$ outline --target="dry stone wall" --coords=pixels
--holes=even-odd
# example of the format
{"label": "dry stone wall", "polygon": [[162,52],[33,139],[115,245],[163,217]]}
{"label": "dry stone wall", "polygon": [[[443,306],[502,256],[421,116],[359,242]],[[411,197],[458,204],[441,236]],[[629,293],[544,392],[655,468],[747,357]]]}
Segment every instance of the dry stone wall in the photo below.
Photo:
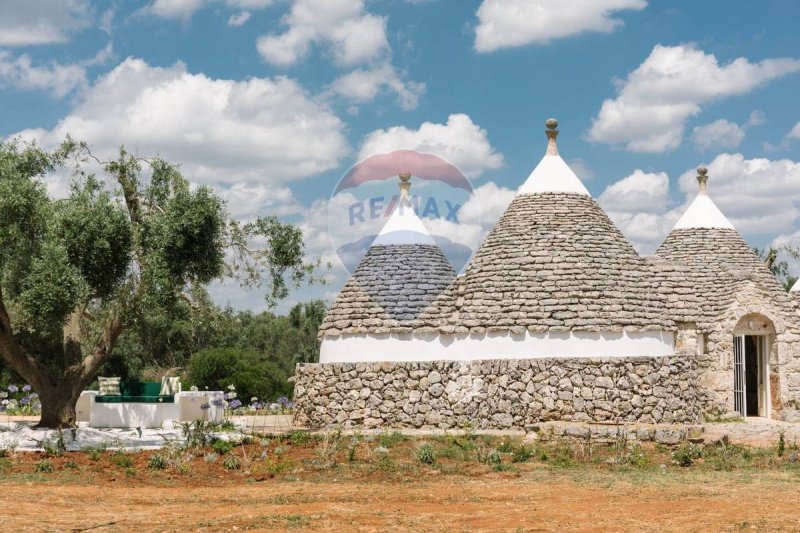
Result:
{"label": "dry stone wall", "polygon": [[662,357],[590,358],[560,358],[459,362],[447,361],[404,363],[331,363],[298,365],[295,376],[296,424],[316,428],[334,425],[397,428],[454,428],[509,429],[552,420],[584,422],[631,423],[698,423],[701,419],[695,379],[696,369],[693,358],[681,356]]}

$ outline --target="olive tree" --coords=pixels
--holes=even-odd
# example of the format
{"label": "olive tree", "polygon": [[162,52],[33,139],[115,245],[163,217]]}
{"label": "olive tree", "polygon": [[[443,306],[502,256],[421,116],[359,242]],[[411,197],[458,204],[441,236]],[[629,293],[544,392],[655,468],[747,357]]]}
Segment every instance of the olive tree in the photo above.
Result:
{"label": "olive tree", "polygon": [[[67,139],[58,149],[48,152],[34,145],[17,142],[0,144],[0,357],[38,392],[42,406],[41,427],[65,427],[75,425],[75,405],[82,390],[93,380],[101,366],[110,358],[120,335],[150,313],[160,312],[182,300],[192,303],[192,295],[216,279],[233,278],[246,286],[261,287],[271,303],[287,295],[290,286],[313,278],[315,265],[305,261],[300,229],[269,216],[244,224],[232,219],[220,197],[207,187],[191,187],[177,166],[158,158],[147,160],[132,156],[122,148],[114,161],[99,161],[84,144]],[[69,173],[72,183],[67,197],[55,199],[48,192],[44,178],[56,172]]]}

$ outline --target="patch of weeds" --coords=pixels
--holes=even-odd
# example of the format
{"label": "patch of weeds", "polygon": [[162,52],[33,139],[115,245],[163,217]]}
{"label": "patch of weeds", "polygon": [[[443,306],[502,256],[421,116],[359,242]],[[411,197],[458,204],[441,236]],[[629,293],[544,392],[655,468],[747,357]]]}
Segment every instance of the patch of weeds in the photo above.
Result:
{"label": "patch of weeds", "polygon": [[252,472],[258,477],[263,477],[261,476],[272,478],[281,474],[294,468],[295,464],[291,461],[287,460],[281,460],[279,461],[269,458],[262,462],[256,463],[252,468]]}
{"label": "patch of weeds", "polygon": [[678,465],[684,467],[689,467],[693,465],[695,461],[703,456],[703,451],[701,447],[694,443],[683,443],[677,448],[672,453],[673,462]]}
{"label": "patch of weeds", "polygon": [[359,438],[357,434],[352,436],[350,443],[348,446],[347,453],[348,462],[353,463],[356,458],[357,447],[359,442]]}
{"label": "patch of weeds", "polygon": [[183,475],[187,475],[191,474],[191,467],[189,463],[182,463],[177,466],[177,470],[179,474]]}
{"label": "patch of weeds", "polygon": [[313,441],[314,437],[311,433],[304,431],[292,431],[288,437],[289,442],[294,445],[303,445]]}
{"label": "patch of weeds", "polygon": [[500,462],[502,463],[493,464],[492,466],[492,470],[496,472],[514,471],[515,467],[510,464],[504,463]]}
{"label": "patch of weeds", "polygon": [[212,448],[215,453],[219,455],[225,455],[234,450],[235,444],[230,441],[220,439],[213,442]]}
{"label": "patch of weeds", "polygon": [[783,457],[785,453],[786,449],[785,431],[781,430],[779,436],[777,446],[777,453],[778,457]]}
{"label": "patch of weeds", "polygon": [[371,464],[372,469],[381,472],[385,474],[390,474],[394,473],[398,471],[398,466],[396,462],[387,454],[379,454],[377,460]]}
{"label": "patch of weeds", "polygon": [[502,463],[502,458],[499,451],[496,449],[492,449],[486,453],[484,457],[482,462],[488,465],[494,466]]}
{"label": "patch of weeds", "polygon": [[79,466],[75,461],[69,460],[64,463],[64,467],[68,469],[77,469],[80,467]]}
{"label": "patch of weeds", "polygon": [[513,453],[514,449],[514,447],[512,443],[508,440],[504,440],[497,446],[496,450],[501,453]]}
{"label": "patch of weeds", "polygon": [[43,439],[40,445],[46,457],[61,457],[66,449],[62,431],[58,430],[56,438],[52,440],[48,439]]}
{"label": "patch of weeds", "polygon": [[209,463],[213,463],[217,461],[218,459],[218,454],[212,452],[204,455],[204,458],[205,462]]}
{"label": "patch of weeds", "polygon": [[131,478],[136,477],[137,473],[135,469],[131,467],[125,469],[125,473],[126,477],[130,477]]}
{"label": "patch of weeds", "polygon": [[125,468],[129,468],[133,465],[133,461],[129,454],[127,454],[121,451],[116,451],[113,455],[112,460],[118,467]]}
{"label": "patch of weeds", "polygon": [[407,440],[407,437],[398,431],[395,431],[391,433],[382,433],[377,437],[377,441],[379,445],[385,448],[389,448],[396,445],[401,443]]}
{"label": "patch of weeds", "polygon": [[34,472],[39,473],[53,473],[55,469],[51,461],[47,459],[43,459],[36,463],[34,467]]}
{"label": "patch of weeds", "polygon": [[237,430],[236,426],[233,422],[229,420],[224,420],[226,421],[222,422],[218,429],[219,431],[224,432],[231,432]]}
{"label": "patch of weeds", "polygon": [[9,469],[12,465],[13,464],[11,460],[7,458],[3,457],[5,458],[0,458],[0,473],[4,472]]}
{"label": "patch of weeds", "polygon": [[0,458],[4,458],[7,457],[12,454],[11,453],[8,448],[3,447],[1,448],[0,449]]}
{"label": "patch of weeds", "polygon": [[554,465],[561,468],[567,468],[574,467],[576,464],[575,454],[571,446],[565,442],[561,442],[552,450],[552,454],[549,458],[549,461]]}
{"label": "patch of weeds", "polygon": [[526,462],[532,458],[534,454],[533,451],[524,445],[521,445],[513,450],[511,459],[513,463],[521,463]]}
{"label": "patch of weeds", "polygon": [[318,445],[314,451],[317,458],[313,463],[317,468],[324,469],[331,468],[336,465],[336,454],[342,439],[342,432],[340,427],[333,431],[328,431],[324,433]]}
{"label": "patch of weeds", "polygon": [[237,470],[241,468],[241,464],[238,458],[234,455],[227,455],[223,461],[223,465],[226,469],[231,470]]}
{"label": "patch of weeds", "polygon": [[147,465],[148,469],[153,470],[164,470],[167,466],[167,462],[166,458],[159,454],[154,454],[156,455],[151,456],[149,460]]}
{"label": "patch of weeds", "polygon": [[430,443],[423,443],[418,446],[416,453],[416,460],[423,464],[431,465],[435,464],[436,460],[436,455],[435,451],[433,447]]}

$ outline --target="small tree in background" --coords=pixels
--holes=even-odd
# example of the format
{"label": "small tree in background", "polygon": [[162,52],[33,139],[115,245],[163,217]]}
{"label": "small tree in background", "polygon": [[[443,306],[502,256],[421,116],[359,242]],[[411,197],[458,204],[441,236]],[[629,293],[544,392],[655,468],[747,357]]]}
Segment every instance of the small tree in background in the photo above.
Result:
{"label": "small tree in background", "polygon": [[[98,161],[85,145],[67,139],[60,148],[50,153],[30,144],[0,143],[0,358],[38,391],[42,406],[41,427],[63,427],[75,425],[75,405],[82,390],[94,379],[101,366],[108,361],[121,334],[146,316],[156,316],[182,300],[192,306],[194,298],[213,280],[228,277],[248,286],[265,288],[268,301],[274,302],[288,294],[289,286],[312,278],[315,266],[305,262],[300,229],[269,216],[243,225],[228,215],[223,202],[209,187],[191,188],[177,166],[157,158],[148,161],[128,154],[123,148],[115,161]],[[53,199],[48,193],[42,178],[56,171],[73,171],[73,180],[67,199]],[[101,168],[101,178],[85,170],[90,164]]]}
{"label": "small tree in background", "polygon": [[771,247],[762,249],[755,247],[752,249],[782,284],[787,292],[794,285],[798,278],[791,274],[788,261],[780,259],[779,256],[782,253],[795,260],[800,261],[800,248],[786,245],[778,248]]}

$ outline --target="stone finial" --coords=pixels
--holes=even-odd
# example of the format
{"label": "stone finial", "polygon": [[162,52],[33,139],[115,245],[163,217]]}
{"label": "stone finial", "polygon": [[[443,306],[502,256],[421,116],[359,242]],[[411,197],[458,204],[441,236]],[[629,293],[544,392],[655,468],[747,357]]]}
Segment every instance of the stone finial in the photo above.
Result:
{"label": "stone finial", "polygon": [[559,132],[557,128],[558,126],[558,122],[555,118],[551,118],[546,120],[545,124],[547,129],[545,133],[548,139],[546,155],[558,155],[558,151],[556,141]]}
{"label": "stone finial", "polygon": [[408,171],[404,171],[399,174],[400,184],[399,182],[400,190],[400,196],[401,200],[409,201],[409,193],[411,186],[410,179],[412,174]]}
{"label": "stone finial", "polygon": [[701,166],[697,168],[697,178],[699,185],[699,190],[700,194],[707,194],[707,185],[708,175],[707,177],[708,169],[705,167]]}

